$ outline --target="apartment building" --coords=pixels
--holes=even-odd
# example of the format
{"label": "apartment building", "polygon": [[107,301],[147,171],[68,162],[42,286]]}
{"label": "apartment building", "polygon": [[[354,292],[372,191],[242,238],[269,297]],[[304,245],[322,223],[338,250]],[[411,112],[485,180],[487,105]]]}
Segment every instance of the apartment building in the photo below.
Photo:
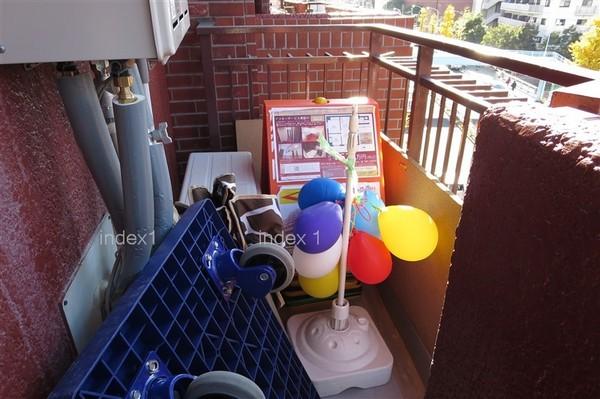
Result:
{"label": "apartment building", "polygon": [[600,0],[505,0],[501,1],[495,0],[481,0],[475,2],[474,9],[481,12],[484,17],[485,22],[489,25],[504,24],[516,26],[522,26],[529,22],[538,25],[540,38],[544,38],[554,31],[560,31],[573,25],[580,31],[586,30],[588,22],[595,16],[600,15]]}

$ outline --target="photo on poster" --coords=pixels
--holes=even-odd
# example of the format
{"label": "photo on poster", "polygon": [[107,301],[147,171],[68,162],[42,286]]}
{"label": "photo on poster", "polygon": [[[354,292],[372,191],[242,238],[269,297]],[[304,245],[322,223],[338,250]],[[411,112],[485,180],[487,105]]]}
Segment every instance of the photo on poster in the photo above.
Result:
{"label": "photo on poster", "polygon": [[298,126],[281,126],[277,128],[278,140],[281,143],[300,143],[302,138],[302,128]]}
{"label": "photo on poster", "polygon": [[322,158],[324,155],[324,153],[320,147],[317,142],[304,142],[306,143],[302,143],[302,148],[304,156],[304,158],[308,159],[317,158]]}
{"label": "photo on poster", "polygon": [[302,135],[302,142],[317,142],[319,137],[319,136],[324,135],[324,130],[325,130],[323,125],[319,126],[305,126],[301,127]]}
{"label": "photo on poster", "polygon": [[303,158],[302,153],[303,151],[301,143],[294,143],[292,144],[279,144],[279,158],[283,160],[300,160]]}

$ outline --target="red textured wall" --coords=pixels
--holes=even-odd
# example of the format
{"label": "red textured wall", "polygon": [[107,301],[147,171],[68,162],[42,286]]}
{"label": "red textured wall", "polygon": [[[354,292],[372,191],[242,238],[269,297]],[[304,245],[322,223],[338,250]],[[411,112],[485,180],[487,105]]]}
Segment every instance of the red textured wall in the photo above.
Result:
{"label": "red textured wall", "polygon": [[600,141],[597,121],[583,122],[580,115],[563,115],[561,110],[523,104],[497,108],[485,114],[481,120],[469,182],[457,235],[447,291],[426,399],[458,398],[465,399],[595,399],[600,397]]}
{"label": "red textured wall", "polygon": [[[176,142],[176,156],[181,177],[190,152],[210,150],[206,101],[202,70],[200,41],[194,28],[199,22],[221,26],[244,25],[291,25],[345,23],[386,23],[397,26],[412,27],[414,19],[405,17],[333,18],[326,15],[314,15],[306,14],[284,15],[255,14],[255,2],[246,0],[228,1],[192,1],[190,3],[192,26],[179,50],[167,65],[167,75],[174,137]],[[323,55],[326,51],[340,56],[343,51],[358,53],[368,48],[369,35],[365,33],[323,33],[225,35],[213,37],[213,58],[257,56],[285,56],[289,53],[303,55],[308,52],[314,55]],[[262,101],[268,96],[267,69],[263,67],[253,69],[252,78],[253,110],[249,110],[248,72],[246,67],[235,67],[231,71],[227,68],[216,68],[216,78],[222,150],[235,150],[235,120],[258,118],[262,113]],[[310,67],[310,97],[324,94],[330,97],[340,97],[341,80],[345,80],[343,97],[357,95],[359,91],[360,67],[347,64],[343,77],[341,65],[328,66],[325,93],[323,93],[323,68],[319,66]],[[405,79],[394,78],[390,117],[389,132],[391,136],[397,135],[403,107],[403,98]],[[284,67],[273,67],[271,72],[272,98],[287,98],[287,74]],[[303,66],[291,67],[291,98],[305,98],[305,71]],[[410,55],[410,49],[405,42],[387,38],[384,43],[384,51],[395,50],[397,55]],[[376,98],[384,110],[387,87],[387,71],[378,72],[378,92]],[[367,88],[367,62],[363,64],[361,95],[365,95]]]}
{"label": "red textured wall", "polygon": [[74,353],[62,319],[59,307],[63,292],[104,209],[95,185],[76,145],[55,84],[55,73],[52,65],[42,65],[32,71],[25,71],[21,65],[0,66],[0,130],[2,137],[0,144],[0,261],[0,366],[2,370],[0,398],[44,398],[72,361]]}

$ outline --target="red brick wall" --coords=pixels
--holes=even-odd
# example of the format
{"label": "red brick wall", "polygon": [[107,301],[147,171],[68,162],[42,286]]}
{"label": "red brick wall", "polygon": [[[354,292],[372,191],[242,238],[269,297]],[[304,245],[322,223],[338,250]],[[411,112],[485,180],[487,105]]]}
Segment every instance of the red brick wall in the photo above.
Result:
{"label": "red brick wall", "polygon": [[[326,15],[283,15],[255,14],[255,3],[250,1],[217,1],[203,2],[191,1],[192,26],[177,54],[167,63],[167,77],[171,115],[173,120],[172,132],[176,142],[176,157],[181,177],[190,152],[210,151],[207,109],[199,38],[193,29],[199,22],[221,26],[244,25],[277,25],[363,23],[376,22],[412,28],[413,19],[404,17],[364,18],[333,18]],[[212,35],[212,58],[242,57],[251,56],[265,57],[269,54],[275,57],[292,55],[305,55],[308,51],[313,55],[324,55],[325,51],[340,56],[344,50],[356,54],[368,49],[369,37],[368,33],[344,33],[325,32],[321,33]],[[268,95],[267,68],[263,66],[253,68],[252,75],[253,86],[249,87],[247,66],[231,68],[221,67],[215,69],[222,150],[235,150],[235,119],[259,118],[262,114],[262,102]],[[344,81],[344,96],[359,95],[366,95],[368,66],[366,62],[362,65],[362,84],[359,84],[361,67],[357,64],[346,64],[343,78],[341,65],[328,66],[326,86],[323,94],[323,66],[310,66],[310,98],[324,94],[330,97],[340,97],[342,77]],[[389,128],[391,136],[398,135],[403,104],[404,80],[398,77],[393,80],[393,88]],[[272,66],[271,71],[272,98],[287,98],[287,74],[285,66]],[[305,98],[305,66],[290,67],[291,98]],[[376,97],[384,111],[387,87],[387,71],[381,70],[378,74],[378,89]],[[395,50],[397,55],[410,55],[410,49],[404,42],[385,38],[384,51]],[[250,111],[248,94],[251,89],[254,107]]]}

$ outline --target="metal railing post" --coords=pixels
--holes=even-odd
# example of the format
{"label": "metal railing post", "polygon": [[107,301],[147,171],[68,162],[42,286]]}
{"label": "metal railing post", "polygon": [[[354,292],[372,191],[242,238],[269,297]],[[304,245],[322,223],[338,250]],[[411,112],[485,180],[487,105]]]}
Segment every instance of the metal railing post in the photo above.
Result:
{"label": "metal railing post", "polygon": [[[427,105],[428,89],[421,84],[421,78],[428,77],[431,73],[433,54],[433,49],[429,47],[420,46],[418,51],[416,71],[410,117],[408,140],[407,150],[409,156],[418,162],[420,158],[421,149],[423,138],[423,132],[425,124],[425,116]],[[408,91],[408,83],[404,89]]]}
{"label": "metal railing post", "polygon": [[206,104],[208,117],[209,139],[211,149],[215,151],[220,151],[222,147],[221,142],[219,121],[217,105],[217,98],[216,85],[212,52],[212,35],[209,33],[201,33],[200,37],[202,69],[204,80],[204,84],[206,92]]}
{"label": "metal railing post", "polygon": [[370,33],[369,54],[368,74],[367,81],[367,96],[376,99],[377,81],[377,66],[375,62],[375,58],[381,55],[381,50],[383,46],[383,35],[373,32]]}

